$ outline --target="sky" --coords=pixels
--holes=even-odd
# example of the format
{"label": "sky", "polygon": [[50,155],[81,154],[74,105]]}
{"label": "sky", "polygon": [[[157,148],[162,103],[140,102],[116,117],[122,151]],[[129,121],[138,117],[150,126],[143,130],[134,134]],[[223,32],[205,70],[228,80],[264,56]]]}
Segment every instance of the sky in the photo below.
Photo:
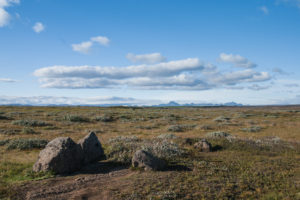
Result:
{"label": "sky", "polygon": [[208,0],[204,1],[192,0],[79,0],[0,0],[0,104],[113,104],[132,103],[136,105],[148,105],[175,101],[181,103],[224,103],[232,101],[248,105],[300,104],[300,0]]}

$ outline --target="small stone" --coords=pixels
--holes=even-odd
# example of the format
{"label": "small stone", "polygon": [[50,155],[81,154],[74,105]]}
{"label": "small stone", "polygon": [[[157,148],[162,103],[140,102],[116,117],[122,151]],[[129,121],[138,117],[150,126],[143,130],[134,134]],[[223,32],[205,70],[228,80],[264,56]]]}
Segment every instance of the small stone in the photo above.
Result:
{"label": "small stone", "polygon": [[146,170],[163,170],[166,166],[166,162],[154,156],[150,153],[146,151],[142,150],[137,150],[139,151],[136,151],[132,159],[132,166],[134,167],[143,168]]}
{"label": "small stone", "polygon": [[198,149],[202,152],[211,152],[212,150],[212,145],[205,139],[200,140],[202,141],[197,142],[194,146],[194,148]]}

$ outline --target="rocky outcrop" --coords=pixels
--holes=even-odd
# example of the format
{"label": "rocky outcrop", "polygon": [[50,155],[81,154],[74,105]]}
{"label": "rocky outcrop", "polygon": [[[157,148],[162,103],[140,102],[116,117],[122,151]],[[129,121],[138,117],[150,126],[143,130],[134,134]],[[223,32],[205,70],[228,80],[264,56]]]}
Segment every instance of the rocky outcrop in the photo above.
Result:
{"label": "rocky outcrop", "polygon": [[45,148],[40,153],[37,161],[33,167],[33,171],[37,172],[42,171],[52,171],[57,174],[66,174],[74,172],[78,170],[83,166],[87,164],[92,162],[96,162],[100,160],[104,157],[104,152],[102,146],[95,133],[92,132],[79,141],[79,144],[76,144],[71,138],[67,137],[60,137],[53,140],[47,144]]}
{"label": "rocky outcrop", "polygon": [[67,137],[60,137],[53,140],[47,144],[45,148],[40,153],[37,161],[33,167],[33,171],[37,172],[40,171],[53,171],[54,173],[63,174],[70,173],[80,169],[82,160],[83,158],[83,154],[82,150],[79,145],[74,142],[71,138]]}
{"label": "rocky outcrop", "polygon": [[94,132],[90,132],[89,134],[80,140],[78,142],[83,152],[83,163],[86,164],[98,161],[104,158],[104,152],[101,144]]}
{"label": "rocky outcrop", "polygon": [[134,167],[143,168],[146,170],[163,170],[166,166],[166,162],[154,156],[150,153],[146,151],[142,150],[137,150],[139,151],[136,151],[132,159],[132,166]]}
{"label": "rocky outcrop", "polygon": [[211,152],[212,150],[212,146],[206,139],[202,139],[202,140],[194,144],[194,148],[198,149],[202,152]]}

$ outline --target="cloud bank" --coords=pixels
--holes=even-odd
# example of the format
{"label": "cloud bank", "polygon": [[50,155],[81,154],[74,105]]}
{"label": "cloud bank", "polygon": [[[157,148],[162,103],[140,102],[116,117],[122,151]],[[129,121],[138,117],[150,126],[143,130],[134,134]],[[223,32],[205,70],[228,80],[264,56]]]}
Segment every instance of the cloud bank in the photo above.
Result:
{"label": "cloud bank", "polygon": [[221,53],[219,59],[221,62],[233,64],[233,66],[237,67],[246,68],[253,68],[257,66],[257,65],[253,63],[246,58],[242,57],[243,56],[231,54]]}
{"label": "cloud bank", "polygon": [[13,83],[18,81],[13,79],[7,78],[0,78],[0,82]]}
{"label": "cloud bank", "polygon": [[4,9],[7,7],[14,6],[12,5],[18,4],[21,2],[18,0],[0,0],[0,27],[4,27],[4,26],[8,25],[11,18],[11,15]]}
{"label": "cloud bank", "polygon": [[130,61],[134,63],[139,63],[152,64],[166,61],[166,58],[159,53],[145,54],[137,55],[130,53],[129,52],[126,56],[126,58]]}
{"label": "cloud bank", "polygon": [[187,58],[187,59],[151,64],[134,65],[122,67],[111,66],[107,67],[99,66],[51,66],[38,69],[33,73],[38,78],[44,88],[68,88],[72,89],[89,88],[125,88],[137,89],[170,90],[204,90],[216,88],[224,88],[230,86],[234,86],[262,82],[270,80],[271,76],[266,72],[260,72],[250,69],[246,69],[238,71],[223,72],[219,71],[217,67],[211,64],[204,63],[197,58]]}
{"label": "cloud bank", "polygon": [[33,96],[29,97],[13,96],[0,96],[0,105],[22,104],[23,105],[104,105],[108,104],[119,105],[150,105],[162,103],[161,101],[155,100],[144,100],[132,98],[120,97],[90,97],[84,98],[70,97],[66,97],[44,96]]}

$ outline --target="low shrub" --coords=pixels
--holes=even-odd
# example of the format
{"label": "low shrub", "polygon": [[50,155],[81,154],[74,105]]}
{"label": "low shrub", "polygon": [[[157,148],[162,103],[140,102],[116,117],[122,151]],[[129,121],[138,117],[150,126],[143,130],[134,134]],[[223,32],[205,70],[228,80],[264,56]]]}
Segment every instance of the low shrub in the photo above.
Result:
{"label": "low shrub", "polygon": [[142,149],[151,153],[159,158],[163,159],[170,162],[170,161],[174,161],[177,157],[182,156],[184,152],[176,143],[171,142],[167,140],[161,140],[155,141],[157,140],[153,140],[149,142],[144,144],[142,147]]}
{"label": "low shrub", "polygon": [[1,115],[0,116],[0,120],[9,120],[9,118],[5,116]]}
{"label": "low shrub", "polygon": [[252,126],[250,127],[241,129],[243,130],[241,131],[250,132],[257,132],[261,131],[262,128],[259,126]]}
{"label": "low shrub", "polygon": [[196,127],[196,125],[172,125],[168,127],[168,131],[175,132],[185,132],[183,131],[194,129],[192,128]]}
{"label": "low shrub", "polygon": [[90,121],[89,118],[79,115],[65,115],[64,118],[64,120],[72,122],[88,122]]}
{"label": "low shrub", "polygon": [[22,139],[15,139],[11,140],[7,143],[6,144],[7,147],[5,148],[8,150],[18,149],[19,150],[27,150],[39,148],[43,148],[47,145],[48,141],[47,140],[39,139],[26,139],[20,138]]}
{"label": "low shrub", "polygon": [[97,121],[106,122],[111,122],[115,120],[112,115],[102,115],[104,116],[99,116],[95,117],[96,122]]}
{"label": "low shrub", "polygon": [[40,134],[37,132],[33,129],[28,127],[24,127],[22,130],[22,133],[25,134]]}
{"label": "low shrub", "polygon": [[12,122],[13,125],[27,126],[38,127],[45,126],[49,126],[52,125],[47,123],[43,121],[34,120],[26,119],[24,120],[17,120]]}
{"label": "low shrub", "polygon": [[176,135],[167,133],[168,134],[162,134],[156,137],[159,139],[167,139],[168,140],[175,139],[178,137]]}
{"label": "low shrub", "polygon": [[226,122],[230,120],[231,118],[223,116],[220,116],[216,118],[212,121],[219,122]]}
{"label": "low shrub", "polygon": [[159,158],[163,159],[167,161],[172,161],[179,156],[183,155],[183,150],[176,143],[172,142],[165,138],[165,139],[158,138],[150,140],[151,139],[146,139],[142,140],[134,136],[127,137],[120,136],[115,138],[110,139],[107,144],[105,150],[108,159],[113,161],[118,162],[125,164],[130,164],[133,154],[138,150],[142,149],[148,151]]}
{"label": "low shrub", "polygon": [[0,140],[0,146],[3,146],[7,144],[7,142],[8,144],[10,140],[8,139],[4,140]]}
{"label": "low shrub", "polygon": [[0,134],[5,135],[15,135],[20,133],[22,131],[15,129],[0,129]]}
{"label": "low shrub", "polygon": [[215,138],[229,137],[233,136],[232,135],[226,132],[219,131],[217,132],[212,132],[208,133],[205,135],[206,137]]}
{"label": "low shrub", "polygon": [[123,136],[119,136],[115,138],[112,138],[108,141],[108,145],[106,149],[105,147],[106,154],[108,159],[113,161],[118,162],[125,164],[130,164],[131,162],[132,157],[135,152],[141,145],[141,140],[134,136],[128,137]]}

